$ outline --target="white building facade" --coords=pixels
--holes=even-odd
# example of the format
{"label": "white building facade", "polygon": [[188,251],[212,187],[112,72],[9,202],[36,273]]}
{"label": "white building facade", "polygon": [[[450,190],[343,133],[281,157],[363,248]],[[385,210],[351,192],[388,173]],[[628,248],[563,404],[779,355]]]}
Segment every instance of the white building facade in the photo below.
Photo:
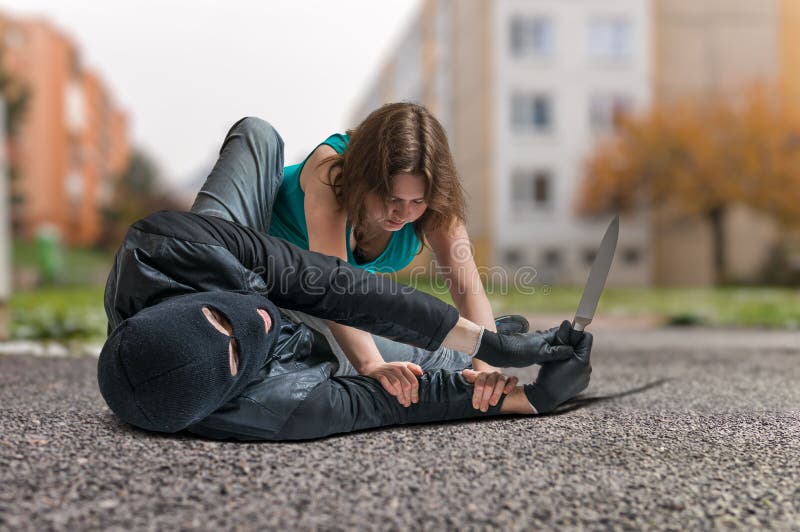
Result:
{"label": "white building facade", "polygon": [[[353,125],[383,102],[406,100],[425,104],[446,128],[468,198],[468,229],[476,247],[479,265],[514,268],[534,266],[542,283],[583,283],[609,218],[585,219],[575,209],[585,159],[596,141],[613,130],[616,114],[646,108],[650,99],[650,0],[427,0],[362,101],[353,119]],[[616,261],[609,284],[650,284],[649,226],[643,219],[623,218]]]}
{"label": "white building facade", "polygon": [[[597,140],[613,131],[616,114],[635,111],[649,105],[649,60],[650,24],[648,0],[569,0],[500,0],[493,3],[494,66],[493,115],[495,121],[493,157],[496,178],[492,225],[493,263],[511,266],[534,265],[544,281],[576,283],[584,280],[606,225],[606,218],[587,219],[576,214],[575,204],[580,192],[584,162]],[[622,221],[618,252],[610,283],[649,284],[648,224],[629,218]]]}

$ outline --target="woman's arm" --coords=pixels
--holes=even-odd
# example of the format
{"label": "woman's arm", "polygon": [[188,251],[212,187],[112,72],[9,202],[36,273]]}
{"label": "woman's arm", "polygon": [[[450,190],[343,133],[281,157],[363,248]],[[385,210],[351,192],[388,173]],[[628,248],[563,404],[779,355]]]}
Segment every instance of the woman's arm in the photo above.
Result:
{"label": "woman's arm", "polygon": [[[427,233],[426,236],[435,254],[443,275],[448,285],[452,299],[461,316],[491,331],[496,331],[493,312],[481,280],[475,263],[466,229],[463,224],[459,224],[449,229],[443,227]],[[495,371],[493,367],[479,360],[474,360],[474,366],[478,371]]]}
{"label": "woman's arm", "polygon": [[[468,348],[475,345],[475,327],[480,331],[479,325],[490,331],[496,331],[493,313],[474,260],[468,235],[462,222],[449,229],[444,227],[428,232],[426,236],[435,254],[443,275],[448,284],[453,301],[462,318],[445,340],[445,345],[464,342],[461,347]],[[502,393],[511,394],[517,383],[517,377],[508,377],[499,372],[497,368],[477,358],[472,358],[472,365],[477,372],[474,382],[473,404],[476,409],[484,411],[498,403]]]}
{"label": "woman's arm", "polygon": [[[300,176],[300,185],[304,192],[304,206],[310,250],[340,258],[347,262],[347,241],[345,243],[346,213],[339,205],[329,181],[329,171],[332,163],[320,164],[325,158],[337,154],[329,145],[321,145],[312,154],[306,162]],[[382,385],[402,403],[408,406],[413,402],[417,402],[418,383],[414,375],[423,373],[417,365],[404,363],[386,364],[381,355],[370,333],[329,321],[327,323],[334,337],[351,363],[359,374],[372,376],[381,381]]]}

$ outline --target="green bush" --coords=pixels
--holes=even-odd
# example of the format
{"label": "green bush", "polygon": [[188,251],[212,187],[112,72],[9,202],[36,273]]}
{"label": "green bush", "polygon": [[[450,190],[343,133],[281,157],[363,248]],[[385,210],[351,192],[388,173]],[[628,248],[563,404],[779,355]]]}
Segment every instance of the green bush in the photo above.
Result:
{"label": "green bush", "polygon": [[96,286],[71,286],[69,287],[53,287],[18,293],[13,296],[10,303],[11,317],[11,337],[17,339],[56,340],[102,340],[105,336],[107,323],[103,307],[103,288]]}

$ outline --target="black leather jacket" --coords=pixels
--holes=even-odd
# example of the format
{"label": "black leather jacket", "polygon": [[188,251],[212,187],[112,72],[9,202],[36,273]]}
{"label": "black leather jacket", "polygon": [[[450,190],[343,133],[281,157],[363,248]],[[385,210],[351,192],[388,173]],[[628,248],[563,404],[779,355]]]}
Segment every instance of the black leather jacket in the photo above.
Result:
{"label": "black leather jacket", "polygon": [[[430,350],[436,350],[459,318],[456,309],[434,297],[402,287],[389,279],[353,267],[337,258],[305,251],[287,242],[222,219],[192,213],[164,211],[151,215],[133,224],[116,256],[105,290],[105,308],[109,323],[109,332],[130,316],[165,299],[193,292],[219,290],[254,291],[266,296],[279,307],[297,310]],[[325,339],[304,325],[283,319],[279,340],[258,376],[243,393],[188,430],[213,437],[267,438],[279,430],[292,410],[297,407],[314,387],[332,375],[338,365]]]}

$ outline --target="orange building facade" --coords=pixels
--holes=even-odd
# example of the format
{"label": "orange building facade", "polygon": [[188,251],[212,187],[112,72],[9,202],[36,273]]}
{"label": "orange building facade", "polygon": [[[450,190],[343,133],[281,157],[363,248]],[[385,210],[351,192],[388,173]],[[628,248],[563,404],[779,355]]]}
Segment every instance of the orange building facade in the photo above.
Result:
{"label": "orange building facade", "polygon": [[12,19],[0,15],[0,37],[2,44],[4,70],[30,94],[19,128],[9,141],[11,163],[16,169],[16,178],[11,182],[12,224],[16,237],[31,238],[45,227],[56,228],[64,242],[73,245],[91,245],[98,241],[103,227],[103,212],[110,202],[115,180],[125,169],[129,155],[126,114],[117,108],[99,76],[81,65],[78,52],[68,37],[44,21]]}

